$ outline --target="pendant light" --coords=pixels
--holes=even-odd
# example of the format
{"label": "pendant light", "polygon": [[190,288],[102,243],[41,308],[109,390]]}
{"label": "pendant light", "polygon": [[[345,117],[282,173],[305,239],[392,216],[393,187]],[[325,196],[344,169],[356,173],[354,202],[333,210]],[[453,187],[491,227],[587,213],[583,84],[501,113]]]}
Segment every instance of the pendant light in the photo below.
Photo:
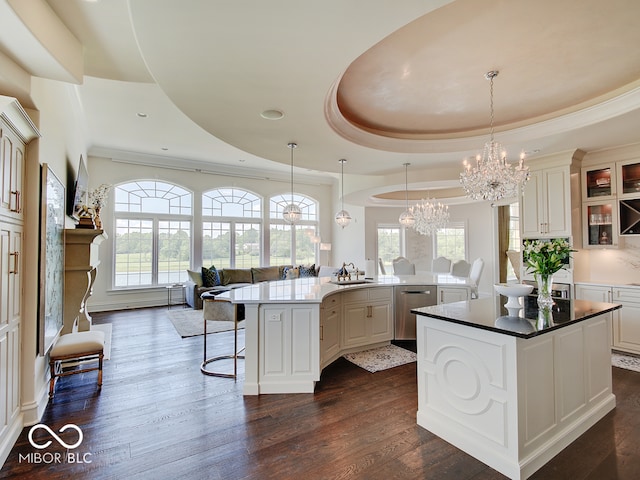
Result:
{"label": "pendant light", "polygon": [[490,71],[485,74],[485,78],[490,81],[490,140],[484,146],[483,155],[476,158],[476,166],[471,165],[465,158],[463,171],[460,175],[460,180],[467,197],[477,200],[485,200],[494,201],[517,196],[529,179],[529,167],[524,165],[524,152],[520,157],[519,163],[508,163],[506,153],[501,144],[494,140],[494,115],[493,92],[494,78],[498,75],[499,71]]}
{"label": "pendant light", "polygon": [[411,163],[404,163],[405,169],[405,199],[406,207],[405,211],[401,214],[399,218],[399,222],[403,227],[408,228],[415,226],[415,218],[408,204],[408,167]]}
{"label": "pendant light", "polygon": [[291,142],[287,144],[291,151],[291,199],[289,204],[284,208],[283,213],[283,217],[285,221],[291,224],[294,224],[300,220],[302,216],[302,213],[299,207],[294,201],[294,187],[293,178],[294,156],[293,150],[298,147],[296,143]]}
{"label": "pendant light", "polygon": [[348,160],[344,159],[340,159],[339,161],[341,164],[341,181],[342,185],[341,195],[342,208],[335,216],[335,220],[337,224],[343,228],[347,226],[351,222],[351,217],[348,212],[344,208],[344,164]]}

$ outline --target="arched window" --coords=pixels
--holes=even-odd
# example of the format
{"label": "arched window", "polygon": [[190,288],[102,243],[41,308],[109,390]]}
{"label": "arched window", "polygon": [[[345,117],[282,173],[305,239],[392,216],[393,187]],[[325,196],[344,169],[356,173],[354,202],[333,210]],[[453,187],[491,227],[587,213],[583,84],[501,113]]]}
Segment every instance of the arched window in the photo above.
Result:
{"label": "arched window", "polygon": [[191,252],[192,212],[193,194],[185,189],[176,185],[164,182],[149,180],[140,180],[119,185],[114,188],[114,214],[116,226],[116,233],[114,243],[114,286],[120,288],[165,285],[188,280],[186,271],[190,266]]}
{"label": "arched window", "polygon": [[301,220],[292,226],[283,219],[283,210],[292,200],[291,194],[273,196],[270,200],[270,265],[298,265],[302,264],[307,265],[316,263],[317,257],[317,244],[313,240],[317,238],[318,226],[317,202],[311,198],[297,194],[293,194],[293,202],[299,206],[302,213]]}
{"label": "arched window", "polygon": [[214,265],[218,268],[243,268],[258,267],[262,264],[261,260],[262,256],[262,215],[261,198],[250,192],[235,188],[219,188],[202,193],[203,236],[202,243],[202,266]]}

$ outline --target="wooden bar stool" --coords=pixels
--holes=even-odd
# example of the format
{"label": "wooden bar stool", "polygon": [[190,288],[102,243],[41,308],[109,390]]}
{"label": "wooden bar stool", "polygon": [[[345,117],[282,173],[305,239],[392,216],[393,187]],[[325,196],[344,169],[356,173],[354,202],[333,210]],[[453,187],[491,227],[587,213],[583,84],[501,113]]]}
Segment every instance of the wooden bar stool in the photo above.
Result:
{"label": "wooden bar stool", "polygon": [[[200,368],[202,373],[206,375],[237,379],[237,360],[246,358],[242,354],[244,348],[238,350],[238,324],[242,319],[239,310],[240,305],[231,303],[229,299],[223,298],[218,299],[214,294],[205,292],[201,297],[205,304],[203,307],[204,336],[203,351],[203,361]],[[234,325],[234,341],[233,354],[227,354],[207,357],[207,318],[222,321],[233,321]],[[233,359],[233,373],[227,373],[209,370],[206,365],[224,359]],[[209,311],[208,315],[204,314]]]}
{"label": "wooden bar stool", "polygon": [[[75,332],[62,335],[55,343],[50,352],[50,358],[49,362],[51,375],[49,393],[51,399],[54,395],[56,378],[71,375],[93,371],[98,371],[98,388],[102,387],[102,375],[104,351],[104,332],[96,330]],[[80,368],[72,370],[64,371],[64,365],[73,362],[84,362],[87,361],[97,361],[98,365],[85,368],[80,363]]]}

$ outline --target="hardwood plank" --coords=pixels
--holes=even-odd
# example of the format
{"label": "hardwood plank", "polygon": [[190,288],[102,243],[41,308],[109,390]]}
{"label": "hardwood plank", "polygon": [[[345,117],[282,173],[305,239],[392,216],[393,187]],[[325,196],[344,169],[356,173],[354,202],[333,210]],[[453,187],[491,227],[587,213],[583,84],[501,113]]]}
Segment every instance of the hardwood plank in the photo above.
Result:
{"label": "hardwood plank", "polygon": [[[317,479],[500,479],[506,477],[416,425],[417,395],[416,364],[410,364],[372,374],[340,358],[325,369],[314,394],[242,396],[244,369],[241,361],[239,380],[203,376],[198,368],[202,359],[202,337],[180,338],[168,319],[166,307],[94,314],[94,323],[111,323],[113,327],[111,359],[105,362],[102,391],[97,391],[95,372],[62,378],[41,422],[57,431],[66,423],[75,423],[83,430],[84,440],[76,453],[90,453],[91,463],[36,464],[18,458],[35,451],[27,439],[29,428],[25,428],[0,473],[0,478],[59,479],[278,479],[302,478]],[[535,479],[640,479],[640,373],[613,368],[614,391],[618,407],[531,477]],[[208,335],[209,351],[228,351],[233,342],[231,331]],[[64,454],[64,448],[55,442],[45,450]]]}

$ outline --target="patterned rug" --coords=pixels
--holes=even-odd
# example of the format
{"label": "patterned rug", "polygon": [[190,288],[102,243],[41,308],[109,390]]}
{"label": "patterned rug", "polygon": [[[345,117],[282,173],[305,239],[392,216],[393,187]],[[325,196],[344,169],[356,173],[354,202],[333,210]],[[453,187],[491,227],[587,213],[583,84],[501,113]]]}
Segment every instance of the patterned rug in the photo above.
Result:
{"label": "patterned rug", "polygon": [[[203,315],[203,310],[194,310],[186,309],[171,309],[167,311],[167,315],[178,333],[183,338],[195,336],[204,335]],[[219,321],[207,320],[207,333],[216,333],[226,331],[233,330],[234,326],[232,321]],[[238,329],[244,328],[244,321],[238,323]]]}
{"label": "patterned rug", "polygon": [[385,346],[354,353],[343,354],[343,357],[347,360],[364,369],[372,373],[410,363],[415,362],[417,358],[416,353],[394,345]]}
{"label": "patterned rug", "polygon": [[635,356],[612,353],[612,365],[616,367],[635,371],[640,372],[640,357],[635,357]]}

